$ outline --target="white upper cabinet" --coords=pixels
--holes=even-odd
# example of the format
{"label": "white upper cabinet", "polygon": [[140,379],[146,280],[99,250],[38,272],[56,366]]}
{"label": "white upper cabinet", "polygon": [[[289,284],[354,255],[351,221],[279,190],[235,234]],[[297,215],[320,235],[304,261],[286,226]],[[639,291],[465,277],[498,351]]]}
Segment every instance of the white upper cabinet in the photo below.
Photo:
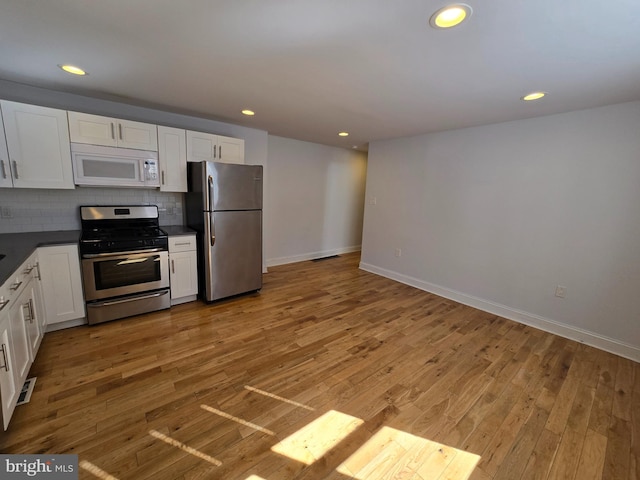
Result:
{"label": "white upper cabinet", "polygon": [[186,130],[162,126],[158,126],[158,152],[160,167],[160,190],[171,192],[187,192],[187,163]]}
{"label": "white upper cabinet", "polygon": [[215,161],[214,155],[217,155],[217,136],[209,133],[190,131],[186,131],[187,145],[187,159],[189,162],[210,161]]}
{"label": "white upper cabinet", "polygon": [[245,164],[244,153],[244,140],[240,139],[222,136],[218,136],[218,162]]}
{"label": "white upper cabinet", "polygon": [[68,119],[71,142],[145,150],[158,151],[158,142],[156,125],[89,114],[68,111]]}
{"label": "white upper cabinet", "polygon": [[244,140],[201,132],[187,131],[187,159],[189,162],[210,161],[228,163],[244,163]]}
{"label": "white upper cabinet", "polygon": [[0,114],[0,187],[12,187],[13,185],[12,177],[10,169],[9,157],[8,152],[4,131],[4,125],[2,119],[1,112]]}
{"label": "white upper cabinet", "polygon": [[[12,181],[14,187],[21,188],[73,189],[74,187],[66,111],[50,108],[1,100],[0,104],[9,158],[9,166],[5,165],[5,171]],[[7,179],[3,179],[2,186],[9,186]]]}

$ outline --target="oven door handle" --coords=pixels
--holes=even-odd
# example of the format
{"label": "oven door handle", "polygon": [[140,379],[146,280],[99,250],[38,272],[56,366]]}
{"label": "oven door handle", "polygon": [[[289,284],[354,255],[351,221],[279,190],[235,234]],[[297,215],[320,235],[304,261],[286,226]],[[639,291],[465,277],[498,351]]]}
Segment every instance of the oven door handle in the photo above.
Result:
{"label": "oven door handle", "polygon": [[121,304],[139,300],[154,298],[158,297],[163,296],[169,293],[169,290],[164,290],[164,291],[148,294],[138,295],[124,299],[109,301],[90,303],[87,304],[87,307],[96,308],[109,306]]}
{"label": "oven door handle", "polygon": [[109,253],[91,254],[85,254],[81,257],[87,259],[94,258],[114,257],[118,257],[125,256],[135,254],[141,254],[157,252],[162,251],[166,251],[162,248],[155,248],[151,249],[139,250],[131,251],[113,252]]}

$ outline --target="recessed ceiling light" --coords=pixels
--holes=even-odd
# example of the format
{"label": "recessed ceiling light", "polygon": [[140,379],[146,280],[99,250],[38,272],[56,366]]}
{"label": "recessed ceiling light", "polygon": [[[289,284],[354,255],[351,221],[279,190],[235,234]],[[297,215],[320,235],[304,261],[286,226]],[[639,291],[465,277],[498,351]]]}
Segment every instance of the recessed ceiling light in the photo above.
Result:
{"label": "recessed ceiling light", "polygon": [[241,113],[248,116],[254,116],[255,114],[255,112],[251,110],[247,109],[243,109]]}
{"label": "recessed ceiling light", "polygon": [[339,132],[338,135],[342,137],[347,137],[349,134],[350,133],[346,132],[342,131],[344,132]]}
{"label": "recessed ceiling light", "polygon": [[527,101],[537,100],[545,96],[547,92],[543,92],[539,91],[540,92],[533,92],[521,97],[522,100]]}
{"label": "recessed ceiling light", "polygon": [[61,69],[68,73],[83,76],[88,74],[82,69],[76,66],[70,65],[58,65]]}
{"label": "recessed ceiling light", "polygon": [[430,19],[430,25],[435,28],[451,28],[461,23],[472,14],[472,10],[470,6],[465,4],[454,4],[445,7],[435,12]]}

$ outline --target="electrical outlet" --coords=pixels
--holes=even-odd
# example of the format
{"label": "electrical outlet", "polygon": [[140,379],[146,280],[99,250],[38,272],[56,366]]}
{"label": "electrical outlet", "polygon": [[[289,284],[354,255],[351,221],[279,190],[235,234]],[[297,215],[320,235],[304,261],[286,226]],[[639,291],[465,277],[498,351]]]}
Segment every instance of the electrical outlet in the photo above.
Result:
{"label": "electrical outlet", "polygon": [[567,287],[558,285],[556,288],[555,295],[557,297],[561,298],[565,298],[566,292],[566,288]]}
{"label": "electrical outlet", "polygon": [[4,207],[0,207],[0,216],[3,218],[11,218],[13,217],[12,212],[10,207],[2,206]]}
{"label": "electrical outlet", "polygon": [[377,203],[377,199],[374,195],[373,197],[370,197],[370,205],[376,205]]}
{"label": "electrical outlet", "polygon": [[400,248],[396,248],[395,251],[395,257],[401,257],[402,251]]}

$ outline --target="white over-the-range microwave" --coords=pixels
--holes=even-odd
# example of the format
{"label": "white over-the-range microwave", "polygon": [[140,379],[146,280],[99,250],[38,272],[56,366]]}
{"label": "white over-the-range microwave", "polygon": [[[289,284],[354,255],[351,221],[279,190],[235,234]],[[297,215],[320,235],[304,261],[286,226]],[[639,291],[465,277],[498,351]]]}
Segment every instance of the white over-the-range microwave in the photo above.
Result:
{"label": "white over-the-range microwave", "polygon": [[157,152],[77,143],[71,143],[71,149],[74,177],[74,184],[81,186],[145,187],[150,188],[159,187],[160,183]]}

